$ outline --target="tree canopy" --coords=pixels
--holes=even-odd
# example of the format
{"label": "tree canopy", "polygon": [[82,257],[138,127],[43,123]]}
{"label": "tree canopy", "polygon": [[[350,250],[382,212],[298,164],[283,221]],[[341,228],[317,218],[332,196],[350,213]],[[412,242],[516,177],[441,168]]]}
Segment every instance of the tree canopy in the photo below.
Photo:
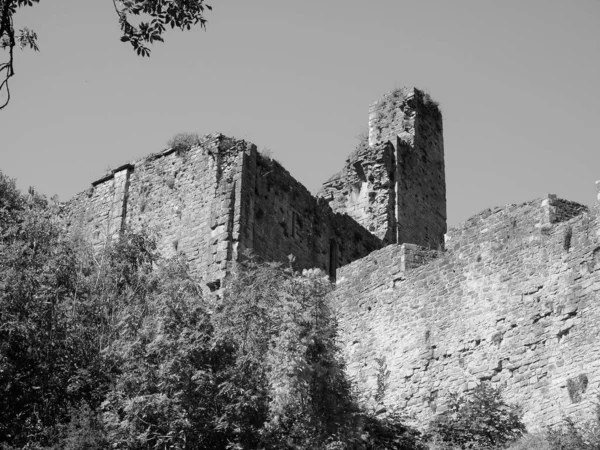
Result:
{"label": "tree canopy", "polygon": [[[163,36],[168,27],[183,30],[189,30],[194,26],[198,25],[202,28],[206,28],[205,10],[213,9],[203,0],[112,0],[121,32],[121,41],[130,43],[133,49],[138,55],[143,57],[150,56],[150,46],[156,42],[163,42]],[[38,51],[37,34],[26,27],[16,30],[14,26],[14,16],[20,8],[31,7],[41,0],[0,0],[0,48],[5,51],[4,59],[0,64],[0,110],[4,109],[9,103],[11,94],[9,84],[9,79],[15,75],[14,62],[14,51],[16,47]]]}

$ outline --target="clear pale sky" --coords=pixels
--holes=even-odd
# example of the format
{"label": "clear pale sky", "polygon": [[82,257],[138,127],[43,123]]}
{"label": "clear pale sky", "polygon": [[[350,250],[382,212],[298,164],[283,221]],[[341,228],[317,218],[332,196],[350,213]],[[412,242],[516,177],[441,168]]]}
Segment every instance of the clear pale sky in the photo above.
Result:
{"label": "clear pale sky", "polygon": [[41,53],[17,52],[11,104],[0,115],[0,169],[25,189],[30,185],[50,196],[57,194],[63,201],[86,188],[107,169],[162,149],[169,137],[179,131],[218,132],[252,141],[260,149],[265,148],[313,192],[342,165],[356,143],[356,135],[367,128],[368,106],[385,92],[400,86],[415,86],[428,91],[441,105],[444,120],[448,214],[449,225],[456,225],[486,207],[523,202],[548,193],[589,205],[595,201],[595,180],[600,179],[600,0],[431,0],[413,1],[387,0],[352,1],[348,0],[209,0],[208,31],[169,32],[165,43],[154,46],[151,59],[137,57],[128,45],[120,42],[117,20],[110,0],[42,0],[39,5],[17,12],[14,25],[32,27],[38,34]]}

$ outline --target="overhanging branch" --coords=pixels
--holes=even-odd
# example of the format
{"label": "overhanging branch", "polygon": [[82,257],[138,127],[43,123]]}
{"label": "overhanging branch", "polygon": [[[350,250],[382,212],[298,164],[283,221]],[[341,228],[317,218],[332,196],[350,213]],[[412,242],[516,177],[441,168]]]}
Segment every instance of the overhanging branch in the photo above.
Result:
{"label": "overhanging branch", "polygon": [[10,100],[10,95],[9,80],[14,75],[13,60],[13,53],[15,45],[15,36],[12,18],[12,5],[15,0],[5,0],[1,3],[2,7],[0,13],[0,40],[4,49],[8,49],[8,61],[0,64],[0,75],[2,80],[0,83],[0,95],[5,89],[6,93],[6,99],[3,104],[0,105],[0,110],[4,109],[8,104]]}

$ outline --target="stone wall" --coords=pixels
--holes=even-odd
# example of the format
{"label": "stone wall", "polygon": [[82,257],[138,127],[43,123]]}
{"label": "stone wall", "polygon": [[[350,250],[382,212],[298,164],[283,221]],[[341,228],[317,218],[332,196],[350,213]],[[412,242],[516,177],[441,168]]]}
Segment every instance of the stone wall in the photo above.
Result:
{"label": "stone wall", "polygon": [[[414,243],[431,248],[437,248],[443,245],[443,237],[446,230],[446,190],[442,117],[437,104],[421,91],[414,88],[413,92],[395,98],[404,114],[402,125],[404,130],[396,134],[397,166],[397,208],[398,242]],[[373,107],[371,113],[382,113],[385,118],[386,105],[381,102],[394,103],[389,95]]]}
{"label": "stone wall", "polygon": [[329,179],[323,186],[317,195],[328,201],[334,211],[348,215],[387,244],[396,242],[397,236],[395,211],[396,207],[396,198],[394,178],[396,170],[395,153],[393,146],[388,142],[371,147],[365,138],[346,161],[343,170]]}
{"label": "stone wall", "polygon": [[334,213],[327,203],[312,196],[307,189],[290,175],[277,161],[264,157],[254,149],[245,154],[242,187],[242,231],[240,241],[240,250],[250,249],[257,256],[266,261],[274,261],[287,262],[289,254],[295,257],[294,268],[299,269],[318,267],[335,277],[336,268],[367,255],[371,252],[382,247],[382,241],[371,234],[350,217]]}
{"label": "stone wall", "polygon": [[334,211],[348,214],[386,243],[411,243],[435,249],[443,245],[443,237],[446,230],[446,196],[442,116],[436,103],[426,94],[414,88],[403,88],[388,93],[370,107],[369,118],[369,134],[348,159],[342,171],[327,181],[318,195],[327,200]]}
{"label": "stone wall", "polygon": [[[94,246],[98,246],[118,236],[125,225],[126,216],[123,215],[126,208],[129,179],[133,167],[129,163],[112,171],[93,183],[88,190],[80,193],[65,205],[66,214],[70,219],[69,225],[76,224],[79,231],[85,234],[88,239]],[[91,210],[95,214],[90,214]]]}
{"label": "stone wall", "polygon": [[205,137],[200,145],[186,151],[177,152],[169,149],[123,166],[95,182],[89,190],[78,195],[66,205],[66,212],[73,232],[82,233],[98,248],[118,236],[119,232],[128,227],[133,230],[147,228],[159,233],[159,249],[162,255],[169,257],[181,252],[187,256],[194,272],[204,278],[208,284],[216,282],[225,276],[228,262],[237,251],[237,236],[239,232],[240,198],[241,185],[238,181],[242,168],[242,156],[247,149],[248,144],[216,134]]}
{"label": "stone wall", "polygon": [[[332,297],[339,314],[342,340],[349,370],[366,392],[372,392],[376,385],[376,358],[385,357],[391,374],[385,403],[403,408],[422,424],[447,407],[448,393],[470,390],[484,379],[504,386],[507,400],[523,404],[526,424],[551,424],[560,421],[562,414],[583,414],[591,410],[600,386],[600,342],[597,338],[600,313],[600,206],[589,211],[581,205],[548,196],[531,202],[483,211],[448,233],[447,250],[443,252],[422,251],[424,255],[419,256],[418,248],[392,245],[338,270],[338,285]],[[412,265],[405,265],[407,251],[418,256]]]}
{"label": "stone wall", "polygon": [[245,250],[252,250],[257,257],[267,261],[287,262],[289,254],[295,256],[295,269],[320,267],[335,277],[336,269],[383,246],[382,241],[367,231],[351,217],[333,212],[326,202],[314,197],[277,162],[260,156],[255,145],[216,134],[205,137],[198,146],[182,151],[167,150],[120,167],[93,183],[89,190],[78,195],[64,207],[71,231],[82,234],[97,248],[107,244],[128,227],[132,230],[151,229],[159,234],[158,248],[162,255],[169,257],[179,253],[185,254],[193,271],[212,289],[218,289],[232,262],[242,258]]}

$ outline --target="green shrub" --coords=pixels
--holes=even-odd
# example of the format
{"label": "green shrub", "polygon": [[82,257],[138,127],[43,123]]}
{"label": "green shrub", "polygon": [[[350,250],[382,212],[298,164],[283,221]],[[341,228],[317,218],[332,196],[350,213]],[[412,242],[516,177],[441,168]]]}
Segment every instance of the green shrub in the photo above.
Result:
{"label": "green shrub", "polygon": [[375,359],[377,366],[376,378],[377,384],[376,391],[374,397],[375,402],[378,403],[382,402],[386,395],[389,385],[389,378],[391,373],[388,369],[385,356],[381,356],[376,358]]}
{"label": "green shrub", "polygon": [[225,440],[223,434],[213,425],[217,415],[220,365],[227,357],[219,346],[212,344],[213,331],[206,303],[202,298],[199,286],[188,276],[186,264],[182,260],[172,259],[161,263],[151,276],[155,281],[148,284],[155,287],[144,296],[122,306],[115,313],[118,318],[116,338],[105,352],[120,370],[102,405],[104,424],[109,441],[115,449],[142,450],[153,448],[168,448],[174,450],[223,447]]}
{"label": "green shrub", "polygon": [[525,434],[505,449],[508,450],[596,450],[600,449],[600,405],[596,405],[595,414],[593,419],[577,422],[573,418],[565,417],[560,424],[548,427],[544,431],[530,434]]}
{"label": "green shrub", "polygon": [[393,450],[416,450],[427,449],[427,445],[423,442],[421,433],[403,423],[402,418],[398,412],[394,411],[377,416],[373,414],[362,414],[361,440],[365,450],[376,450],[380,449]]}
{"label": "green shrub", "polygon": [[546,435],[550,450],[595,450],[600,449],[600,421],[598,416],[592,420],[586,421],[578,424],[572,418],[564,418],[561,424],[557,426],[548,428]]}
{"label": "green shrub", "polygon": [[509,445],[505,450],[553,450],[548,441],[545,433],[533,433],[531,434],[525,434],[520,438],[516,441]]}
{"label": "green shrub", "polygon": [[435,417],[429,427],[429,434],[431,439],[439,449],[493,449],[516,440],[525,432],[525,427],[522,421],[522,413],[519,407],[506,404],[502,397],[501,389],[492,387],[489,383],[482,383],[467,395],[452,394],[449,409],[445,412]]}
{"label": "green shrub", "polygon": [[55,446],[56,450],[103,450],[109,447],[100,412],[91,410],[87,404],[82,403],[79,407],[71,411],[71,420],[69,424],[65,426],[60,439],[60,445]]}
{"label": "green shrub", "polygon": [[214,316],[216,341],[234,350],[234,360],[227,376],[228,381],[221,391],[224,404],[223,425],[232,430],[235,443],[243,448],[254,447],[260,442],[264,448],[280,448],[317,449],[324,445],[328,438],[337,434],[351,418],[354,407],[350,393],[350,386],[337,342],[337,324],[325,297],[332,287],[326,276],[318,271],[309,271],[304,275],[299,275],[276,264],[259,264],[249,259],[234,272],[225,289],[222,303]]}
{"label": "green shrub", "polygon": [[178,133],[168,140],[167,145],[170,148],[179,152],[186,151],[200,144],[200,138],[198,133],[182,132]]}

